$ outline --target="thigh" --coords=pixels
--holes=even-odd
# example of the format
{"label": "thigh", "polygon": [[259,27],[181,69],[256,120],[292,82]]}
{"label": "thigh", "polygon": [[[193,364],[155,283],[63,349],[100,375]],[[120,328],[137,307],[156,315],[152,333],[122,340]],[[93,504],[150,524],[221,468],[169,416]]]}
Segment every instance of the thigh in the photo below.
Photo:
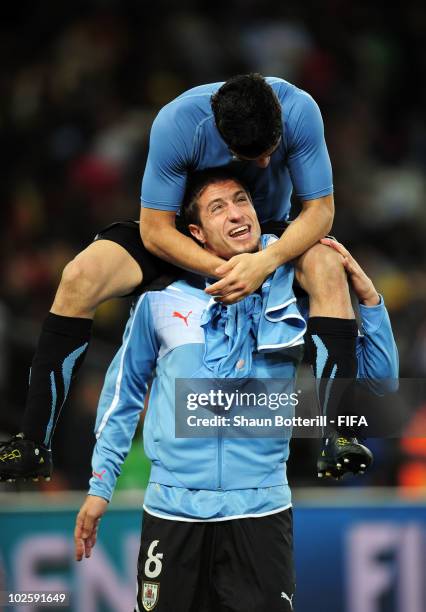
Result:
{"label": "thigh", "polygon": [[[153,255],[144,247],[140,234],[138,221],[125,221],[121,222],[115,222],[103,229],[95,236],[94,241],[107,240],[114,242],[124,248],[130,256],[134,259],[141,269],[143,277],[141,283],[132,291],[127,295],[138,295],[149,289],[158,289],[163,288],[182,274],[182,270],[175,266]],[[159,286],[152,286],[155,281]]]}
{"label": "thigh", "polygon": [[293,608],[293,598],[295,587],[293,552],[293,530],[292,511],[291,509],[265,517],[232,520],[220,524],[222,529],[222,537],[218,538],[215,566],[218,593],[221,604],[219,612],[291,612]]}
{"label": "thigh", "polygon": [[137,572],[138,588],[137,601],[140,612],[152,610],[159,612],[217,612],[214,596],[211,590],[211,564],[214,545],[214,525],[207,523],[197,523],[174,521],[158,518],[144,512],[141,540]]}

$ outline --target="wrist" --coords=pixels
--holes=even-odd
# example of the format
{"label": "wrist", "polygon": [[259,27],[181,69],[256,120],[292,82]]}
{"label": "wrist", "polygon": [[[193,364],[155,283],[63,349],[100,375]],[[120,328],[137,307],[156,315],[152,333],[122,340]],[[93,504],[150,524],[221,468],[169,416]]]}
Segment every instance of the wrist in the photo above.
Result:
{"label": "wrist", "polygon": [[213,258],[207,269],[202,272],[204,276],[206,276],[212,279],[217,279],[221,278],[221,276],[217,274],[216,270],[221,266],[228,261],[216,256],[210,256]]}
{"label": "wrist", "polygon": [[360,303],[364,306],[371,307],[379,305],[381,300],[379,294],[375,291],[360,299]]}
{"label": "wrist", "polygon": [[274,250],[271,249],[271,246],[257,253],[263,262],[264,269],[265,273],[265,278],[274,272],[281,264]]}
{"label": "wrist", "polygon": [[225,263],[225,260],[218,256],[212,253],[199,245],[195,245],[200,249],[199,257],[196,265],[192,266],[191,270],[203,276],[206,276],[210,278],[220,278],[216,272],[217,268],[218,268]]}

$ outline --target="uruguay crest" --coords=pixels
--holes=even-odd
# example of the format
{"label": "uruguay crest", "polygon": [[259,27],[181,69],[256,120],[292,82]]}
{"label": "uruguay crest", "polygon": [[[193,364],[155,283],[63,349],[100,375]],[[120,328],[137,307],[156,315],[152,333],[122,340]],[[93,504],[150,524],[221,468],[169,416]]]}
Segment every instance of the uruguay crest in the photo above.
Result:
{"label": "uruguay crest", "polygon": [[144,609],[148,612],[154,609],[158,602],[159,596],[159,592],[160,584],[151,582],[142,582],[142,604]]}

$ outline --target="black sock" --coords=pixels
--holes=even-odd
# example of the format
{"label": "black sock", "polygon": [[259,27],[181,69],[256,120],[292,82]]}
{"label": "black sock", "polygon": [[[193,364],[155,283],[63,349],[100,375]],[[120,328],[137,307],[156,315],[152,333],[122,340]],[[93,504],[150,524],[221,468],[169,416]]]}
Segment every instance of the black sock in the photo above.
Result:
{"label": "black sock", "polygon": [[[340,405],[343,394],[353,382],[357,375],[356,342],[358,331],[356,319],[345,319],[330,317],[311,317],[308,321],[305,345],[305,356],[312,367],[317,381],[317,394],[322,416],[327,414],[328,424],[325,434],[338,429],[337,422],[337,416],[345,413]],[[330,419],[335,420],[334,424],[330,423]]]}
{"label": "black sock", "polygon": [[49,313],[43,325],[35,355],[31,367],[29,387],[24,417],[23,432],[26,438],[50,447],[51,439],[62,407],[67,397],[72,379],[83,362],[87,350],[91,332],[92,320],[88,319],[61,316]]}

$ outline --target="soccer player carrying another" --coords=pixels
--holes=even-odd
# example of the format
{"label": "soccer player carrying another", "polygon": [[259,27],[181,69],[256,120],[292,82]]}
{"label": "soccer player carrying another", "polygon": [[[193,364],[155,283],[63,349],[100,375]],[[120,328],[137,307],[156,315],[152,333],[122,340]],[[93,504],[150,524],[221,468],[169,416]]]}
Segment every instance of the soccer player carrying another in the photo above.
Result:
{"label": "soccer player carrying another", "polygon": [[[94,242],[66,266],[51,310],[44,324],[32,365],[30,383],[22,433],[0,448],[0,478],[49,476],[52,468],[50,447],[56,424],[74,378],[88,348],[93,317],[98,305],[112,297],[140,293],[164,272],[180,277],[182,268],[218,280],[204,290],[226,304],[235,303],[255,291],[272,272],[287,262],[297,260],[299,282],[311,300],[305,350],[317,378],[329,378],[326,397],[320,394],[321,407],[336,415],[345,382],[355,378],[357,369],[355,350],[358,331],[351,303],[346,275],[339,254],[318,242],[331,230],[334,214],[332,174],[319,108],[310,95],[282,79],[251,74],[233,77],[224,83],[202,85],[185,92],[161,109],[152,126],[149,153],[142,183],[140,226],[132,222],[114,224],[98,234]],[[176,229],[176,216],[183,198],[188,177],[192,172],[226,165],[249,186],[263,233],[276,233],[281,237],[267,248],[255,253],[239,253],[227,260],[199,246]],[[347,453],[360,459],[350,467],[356,472],[371,460],[370,452],[348,441]],[[335,454],[337,434],[329,430],[322,451],[332,463]],[[301,203],[301,213],[288,225],[293,188]]]}
{"label": "soccer player carrying another", "polygon": [[[191,274],[160,291],[149,291],[138,299],[127,325],[123,344],[108,370],[99,405],[90,492],[78,515],[75,530],[76,560],[89,556],[95,543],[99,521],[106,509],[132,439],[154,369],[149,406],[144,425],[144,447],[153,465],[145,498],[138,571],[137,609],[164,612],[256,612],[263,610],[280,612],[293,610],[294,582],[291,497],[285,466],[289,455],[289,437],[267,438],[228,438],[223,436],[183,438],[175,437],[175,379],[207,378],[217,387],[221,378],[280,378],[293,387],[297,364],[292,347],[300,345],[306,325],[295,307],[292,289],[293,265],[287,264],[274,272],[257,292],[230,306],[210,299],[204,290],[210,279]],[[260,254],[278,239],[271,235],[263,235],[248,191],[239,180],[219,171],[200,175],[191,182],[183,206],[183,217],[192,235],[202,244],[205,252],[228,261],[239,254]],[[393,378],[398,376],[398,357],[386,308],[370,280],[344,250],[354,287],[361,301],[360,311],[366,335],[357,339],[358,377]],[[271,306],[272,295],[278,296],[279,311],[273,306],[277,319],[267,322],[265,305]],[[267,325],[274,327],[267,347],[264,342]],[[334,246],[340,258],[343,246]]]}

